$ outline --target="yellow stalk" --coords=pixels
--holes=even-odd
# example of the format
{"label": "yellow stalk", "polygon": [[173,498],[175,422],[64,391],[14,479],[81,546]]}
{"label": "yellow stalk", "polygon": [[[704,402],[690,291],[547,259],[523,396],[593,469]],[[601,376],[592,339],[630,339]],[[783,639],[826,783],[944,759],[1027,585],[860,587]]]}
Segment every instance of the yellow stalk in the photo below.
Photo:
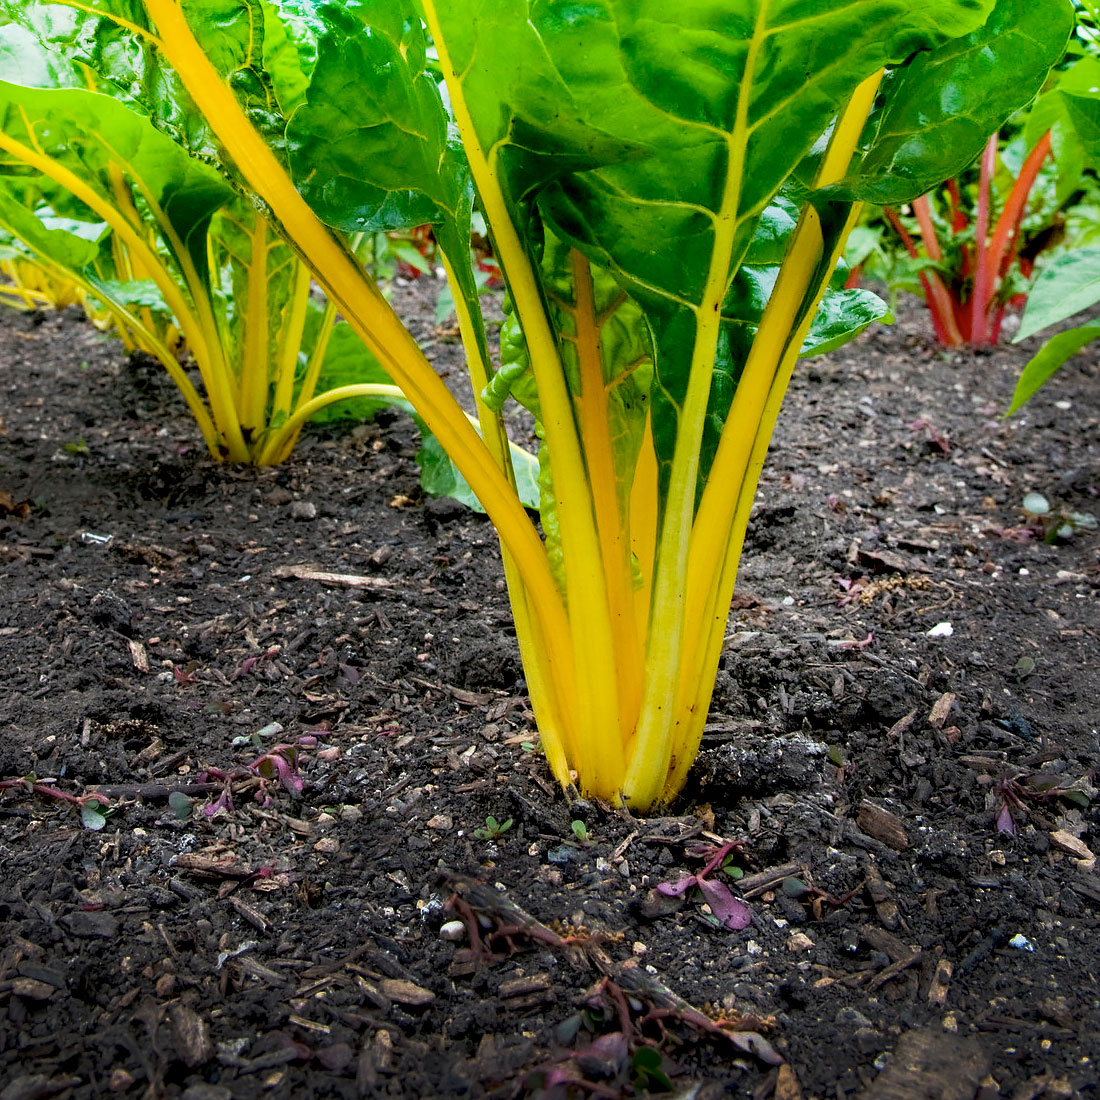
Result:
{"label": "yellow stalk", "polygon": [[246,462],[251,460],[250,440],[246,440],[242,430],[238,407],[234,400],[232,371],[226,356],[226,349],[221,327],[214,312],[207,282],[201,277],[188,248],[159,204],[136,174],[131,174],[178,265],[184,282],[190,292],[196,325],[202,336],[202,345],[191,347],[204,382],[214,419],[223,436],[227,452],[223,457],[234,462]]}
{"label": "yellow stalk", "polygon": [[646,691],[636,738],[633,745],[624,788],[628,803],[649,808],[661,795],[673,745],[673,731],[680,719],[674,708],[685,634],[684,594],[703,429],[721,323],[721,307],[726,292],[740,218],[739,209],[748,134],[748,111],[757,62],[766,36],[767,3],[761,3],[746,55],[732,131],[727,140],[728,167],[720,207],[716,216],[710,266],[701,301],[695,310],[696,330],[687,391],[680,416],[658,546],[650,622],[646,669]]}
{"label": "yellow stalk", "polygon": [[540,402],[543,428],[549,450],[562,545],[571,639],[577,679],[577,708],[587,734],[578,743],[575,764],[584,792],[617,802],[623,779],[623,739],[613,658],[613,633],[589,481],[555,335],[546,314],[539,281],[512,220],[497,174],[480,142],[461,84],[450,60],[446,39],[439,24],[435,0],[424,0],[425,17],[438,52],[456,118],[473,175],[524,332]]}
{"label": "yellow stalk", "polygon": [[175,0],[144,0],[159,30],[158,46],[184,82],[199,111],[212,127],[249,186],[266,203],[329,297],[394,379],[466,478],[514,556],[540,618],[554,666],[561,666],[567,660],[559,640],[567,636],[567,618],[538,535],[503,474],[489,461],[487,448],[385,299],[298,194],[282,166],[242,111],[233,93],[203,53]]}
{"label": "yellow stalk", "polygon": [[[310,270],[295,257],[293,263],[295,268],[293,278],[294,286],[286,313],[279,330],[275,375],[275,392],[269,421],[283,414],[289,414],[293,400],[293,391],[308,312],[312,282]],[[321,353],[317,366],[319,372],[335,320],[335,310],[330,315],[327,308],[317,340]],[[305,400],[312,398],[312,388]]]}
{"label": "yellow stalk", "polygon": [[[671,798],[683,785],[701,738],[713,676],[720,654],[741,550],[757,484],[784,395],[804,341],[861,206],[856,203],[825,267],[820,219],[812,205],[804,209],[741,376],[727,419],[726,425],[753,425],[753,431],[723,431],[695,522],[688,575],[687,619],[701,628],[685,645],[677,709],[688,717],[677,732],[664,798]],[[846,173],[882,78],[881,70],[858,86],[837,123],[814,185],[819,188],[838,182]],[[794,330],[800,312],[803,318]]]}
{"label": "yellow stalk", "polygon": [[269,286],[268,267],[269,243],[266,219],[256,214],[249,235],[249,256],[243,339],[240,349],[240,366],[237,384],[236,408],[243,435],[251,447],[258,439],[266,420],[270,347]]}
{"label": "yellow stalk", "polygon": [[581,440],[594,506],[611,618],[613,658],[618,687],[622,737],[627,740],[633,734],[641,704],[644,643],[640,643],[636,623],[629,543],[619,508],[616,475],[610,431],[609,396],[604,374],[590,263],[577,249],[570,249],[576,307],[571,311],[575,324],[575,341],[580,379],[579,411]]}
{"label": "yellow stalk", "polygon": [[[176,316],[187,335],[189,344],[193,347],[204,347],[202,331],[174,280],[167,273],[140,233],[128,219],[125,212],[105,201],[101,195],[73,173],[42,153],[17,141],[8,134],[0,132],[0,147],[64,187],[91,209],[119,235],[132,254],[142,258],[169,308]],[[243,440],[239,450],[244,453]]]}
{"label": "yellow stalk", "polygon": [[635,591],[635,617],[640,645],[644,648],[647,636],[657,538],[658,506],[658,467],[652,429],[652,416],[647,414],[643,439],[634,472],[629,505],[629,524],[631,552],[640,574],[641,582]]}
{"label": "yellow stalk", "polygon": [[[528,594],[507,546],[502,543],[501,553],[522,662],[544,752],[555,776],[564,787],[570,783],[568,760],[576,758],[578,738],[575,722],[576,710],[576,676],[571,663],[553,673],[548,663],[545,643],[538,631],[537,617],[533,613]],[[448,256],[441,252],[466,357],[482,437],[497,464],[514,488],[516,483],[509,442],[502,417],[485,403],[483,395],[490,382],[490,367],[484,356],[475,321]]]}

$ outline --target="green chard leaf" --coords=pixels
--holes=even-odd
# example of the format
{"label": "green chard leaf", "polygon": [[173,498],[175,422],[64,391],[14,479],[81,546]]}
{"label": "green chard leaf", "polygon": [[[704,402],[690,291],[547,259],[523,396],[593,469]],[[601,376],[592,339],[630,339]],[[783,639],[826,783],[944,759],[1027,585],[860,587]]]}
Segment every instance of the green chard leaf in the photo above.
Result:
{"label": "green chard leaf", "polygon": [[[665,477],[680,433],[700,312],[717,276],[728,288],[766,210],[775,203],[781,187],[833,121],[835,106],[875,71],[983,25],[993,0],[950,0],[918,6],[875,0],[856,5],[835,0],[808,7],[800,0],[696,0],[673,8],[653,0],[575,5],[476,0],[468,5],[433,5],[483,149],[521,231],[543,218],[560,237],[611,273],[644,309],[654,339],[655,381],[652,395],[655,441]],[[746,347],[742,333],[723,331],[715,348],[721,372],[731,381],[714,385],[698,476],[704,480]],[[889,27],[889,33],[868,35],[868,26]]]}
{"label": "green chard leaf", "polygon": [[998,0],[987,22],[970,34],[918,55],[888,74],[882,88],[879,108],[869,121],[863,138],[864,156],[854,164],[850,177],[835,190],[879,205],[909,202],[964,169],[981,151],[990,136],[1017,110],[1030,103],[1048,69],[1061,58],[1075,22],[1070,0]]}
{"label": "green chard leaf", "polygon": [[1030,293],[1020,327],[1014,342],[1019,342],[1044,329],[1100,302],[1100,247],[1085,247],[1064,253],[1044,268]]}
{"label": "green chard leaf", "polygon": [[1100,338],[1100,317],[1088,324],[1071,329],[1053,336],[1027,364],[1018,380],[1009,408],[1005,415],[1010,415],[1016,411],[1071,358],[1087,346]]}

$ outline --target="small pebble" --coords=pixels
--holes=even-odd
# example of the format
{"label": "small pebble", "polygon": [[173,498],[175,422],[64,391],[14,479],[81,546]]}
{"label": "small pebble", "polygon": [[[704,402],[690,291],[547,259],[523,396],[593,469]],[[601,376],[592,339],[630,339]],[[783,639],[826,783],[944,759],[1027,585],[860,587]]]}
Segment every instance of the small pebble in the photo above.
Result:
{"label": "small pebble", "polygon": [[307,501],[294,501],[291,505],[291,516],[296,520],[311,521],[316,519],[317,515],[317,508],[314,503]]}
{"label": "small pebble", "polygon": [[325,837],[315,843],[314,850],[323,854],[332,854],[340,850],[340,841],[334,837]]}
{"label": "small pebble", "polygon": [[449,942],[460,942],[466,937],[466,929],[464,923],[460,920],[452,920],[442,924],[439,931],[439,935],[442,940]]}
{"label": "small pebble", "polygon": [[351,805],[344,805],[340,811],[340,816],[341,820],[354,822],[360,820],[363,816],[362,812],[357,806]]}
{"label": "small pebble", "polygon": [[329,825],[335,823],[336,819],[334,816],[326,812],[322,812],[316,819],[316,823],[320,825]]}
{"label": "small pebble", "polygon": [[1010,947],[1029,952],[1034,952],[1034,945],[1025,937],[1022,934],[1018,933],[1007,942]]}
{"label": "small pebble", "polygon": [[807,950],[814,946],[814,942],[809,936],[802,932],[795,932],[787,941],[788,950],[795,952],[799,952]]}
{"label": "small pebble", "polygon": [[427,827],[431,829],[444,832],[450,832],[453,828],[453,819],[450,815],[444,814],[437,814],[428,820]]}

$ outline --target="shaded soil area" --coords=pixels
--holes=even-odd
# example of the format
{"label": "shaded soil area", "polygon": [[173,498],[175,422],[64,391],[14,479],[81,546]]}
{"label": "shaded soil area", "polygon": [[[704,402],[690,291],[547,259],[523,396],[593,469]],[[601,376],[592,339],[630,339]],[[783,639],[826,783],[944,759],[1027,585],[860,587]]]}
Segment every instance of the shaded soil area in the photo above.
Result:
{"label": "shaded soil area", "polygon": [[[1100,1076],[1099,806],[1095,790],[1100,699],[1097,535],[1070,514],[1100,512],[1100,367],[1095,359],[1065,371],[1013,421],[999,420],[1027,350],[943,354],[918,312],[798,371],[761,486],[702,753],[683,801],[648,820],[560,794],[538,753],[493,532],[485,520],[448,501],[421,499],[411,427],[398,417],[309,434],[285,467],[259,471],[212,466],[169,381],[70,314],[0,316],[0,780],[0,851],[0,1097],[490,1097],[747,1096],[1061,1100],[1098,1095]],[[752,915],[743,931],[721,928],[697,887],[671,898],[656,888],[706,871],[725,883]],[[443,371],[456,369],[458,347],[426,320],[419,331]],[[1050,501],[1046,519],[1022,511],[1029,491]]]}

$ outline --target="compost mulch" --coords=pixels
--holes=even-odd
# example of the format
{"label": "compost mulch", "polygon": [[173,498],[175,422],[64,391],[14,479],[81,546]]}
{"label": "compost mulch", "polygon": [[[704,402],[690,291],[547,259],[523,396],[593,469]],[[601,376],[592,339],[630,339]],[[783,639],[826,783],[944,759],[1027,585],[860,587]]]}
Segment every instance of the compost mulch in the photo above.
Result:
{"label": "compost mulch", "polygon": [[[1084,526],[1046,543],[1020,502],[1041,491],[1057,514],[1100,512],[1100,365],[1095,355],[1065,370],[1015,419],[999,418],[1033,343],[986,352],[942,352],[923,313],[905,306],[901,321],[798,370],[760,486],[702,752],[682,801],[648,819],[560,793],[538,751],[493,530],[482,516],[420,493],[412,427],[396,415],[308,432],[285,466],[256,471],[211,463],[169,380],[73,314],[0,314],[0,780],[23,780],[0,790],[0,1098],[106,1097],[624,1097],[669,1089],[677,1097],[1066,1100],[1097,1095],[1100,1078],[1100,818],[1094,790],[1100,720],[1100,541]],[[655,888],[699,872],[715,849],[728,841],[740,879],[719,874],[752,911],[744,931],[721,928],[694,889],[670,898]],[[443,373],[457,378],[460,351],[448,329],[433,327],[428,287],[399,291],[422,315],[416,330]],[[101,791],[100,813],[80,807],[50,791],[78,797]]]}

